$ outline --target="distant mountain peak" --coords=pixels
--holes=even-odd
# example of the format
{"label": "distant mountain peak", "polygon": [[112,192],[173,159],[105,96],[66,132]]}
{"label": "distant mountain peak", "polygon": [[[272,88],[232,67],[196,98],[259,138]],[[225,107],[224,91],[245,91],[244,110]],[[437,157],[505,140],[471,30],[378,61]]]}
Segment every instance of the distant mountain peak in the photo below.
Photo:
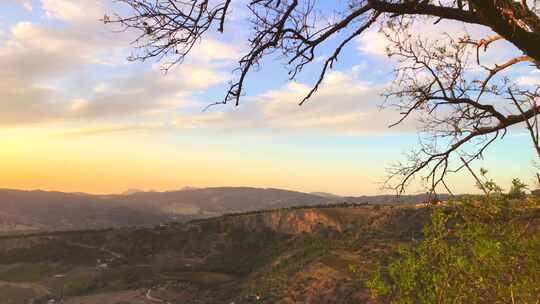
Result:
{"label": "distant mountain peak", "polygon": [[145,192],[146,191],[134,188],[131,188],[121,193],[123,195],[129,195],[141,192]]}
{"label": "distant mountain peak", "polygon": [[325,192],[310,192],[310,194],[319,196],[323,197],[332,198],[341,198],[342,196],[331,193]]}
{"label": "distant mountain peak", "polygon": [[194,190],[198,190],[201,188],[189,186],[184,186],[186,187],[181,188],[180,191],[187,191]]}

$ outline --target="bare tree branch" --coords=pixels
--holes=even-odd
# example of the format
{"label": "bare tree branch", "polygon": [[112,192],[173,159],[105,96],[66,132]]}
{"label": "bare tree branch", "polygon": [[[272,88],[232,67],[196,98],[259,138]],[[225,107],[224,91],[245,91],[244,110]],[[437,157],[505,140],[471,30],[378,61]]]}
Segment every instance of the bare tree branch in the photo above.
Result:
{"label": "bare tree branch", "polygon": [[[510,69],[529,63],[528,69],[540,69],[540,18],[536,0],[531,8],[526,1],[501,0],[350,0],[349,5],[326,13],[317,9],[317,0],[251,0],[247,5],[251,32],[246,53],[239,58],[234,78],[223,99],[210,105],[233,103],[237,106],[245,92],[245,84],[251,71],[260,67],[264,59],[277,53],[284,56],[290,79],[295,79],[307,65],[317,64],[316,55],[320,48],[334,41],[332,52],[322,60],[322,67],[317,79],[299,105],[306,103],[318,90],[345,48],[357,37],[379,24],[389,41],[388,55],[397,60],[393,89],[385,93],[387,106],[395,107],[402,116],[392,127],[408,119],[417,119],[421,125],[421,141],[419,149],[410,154],[407,161],[389,169],[389,185],[400,194],[421,171],[423,180],[429,183],[433,192],[439,184],[450,192],[444,180],[449,173],[460,171],[466,165],[456,163],[462,157],[466,164],[483,156],[483,152],[495,141],[503,138],[510,127],[521,124],[526,127],[540,158],[538,122],[540,86],[532,87],[520,86],[508,76]],[[128,59],[135,60],[157,59],[164,62],[164,70],[182,62],[198,42],[212,31],[225,32],[233,0],[116,0],[130,9],[126,15],[105,16],[104,22],[122,25],[123,30],[134,30],[138,35],[133,42],[135,53]],[[425,40],[412,30],[419,20],[431,20],[440,27],[440,20],[450,20],[489,27],[496,34],[476,40],[469,37],[447,37],[442,40]],[[519,50],[513,57],[489,67],[481,63],[480,50],[487,54],[500,41],[509,41]],[[320,19],[332,20],[321,26]],[[484,75],[478,76],[478,71],[483,71]]]}

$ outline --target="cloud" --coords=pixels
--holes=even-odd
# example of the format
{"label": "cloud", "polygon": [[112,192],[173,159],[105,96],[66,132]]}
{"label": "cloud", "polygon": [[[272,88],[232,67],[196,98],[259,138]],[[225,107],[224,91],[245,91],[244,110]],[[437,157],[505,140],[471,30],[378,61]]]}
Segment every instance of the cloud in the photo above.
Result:
{"label": "cloud", "polygon": [[517,79],[517,83],[520,85],[529,86],[540,86],[540,79],[539,77],[529,76],[522,76]]}
{"label": "cloud", "polygon": [[[108,118],[120,117],[147,113],[155,111],[165,111],[190,105],[189,95],[198,90],[204,90],[227,79],[217,72],[206,68],[187,65],[183,65],[165,75],[155,68],[139,73],[113,79],[109,86],[100,86],[96,93],[88,99],[83,99],[72,101],[69,110],[65,113],[67,117],[74,117],[83,119]],[[172,98],[176,102],[169,102]]]}
{"label": "cloud", "polygon": [[[4,92],[0,100],[0,125],[20,125],[24,124],[57,121],[113,119],[137,115],[143,115],[158,111],[162,112],[190,105],[189,97],[193,92],[206,89],[228,79],[219,72],[207,68],[188,65],[180,66],[165,76],[158,68],[153,68],[137,73],[115,77],[105,84],[99,84],[92,94],[83,98],[67,99],[63,90],[55,87],[38,86],[34,83],[34,79],[40,79],[45,75],[54,74],[48,70],[54,68],[55,62],[59,62],[58,70],[65,69],[66,61],[61,60],[39,67],[28,67],[38,73],[24,78],[19,78],[9,72],[0,72],[0,89]],[[8,65],[0,59],[0,67]]]}
{"label": "cloud", "polygon": [[90,25],[75,23],[65,26],[53,26],[47,23],[39,24],[26,21],[20,21],[11,25],[4,43],[0,47],[0,64],[13,75],[20,74],[34,78],[38,77],[47,78],[78,70],[89,64],[118,64],[124,62],[128,52],[125,48],[129,43],[129,39],[125,35],[113,33],[97,21]]}
{"label": "cloud", "polygon": [[387,39],[382,32],[371,30],[366,32],[362,35],[356,40],[357,44],[357,49],[361,52],[373,56],[386,56],[386,49],[389,44]]}
{"label": "cloud", "polygon": [[[438,43],[447,41],[449,36],[456,40],[467,35],[474,39],[478,40],[492,36],[495,34],[490,28],[477,25],[465,24],[461,22],[449,20],[443,20],[435,24],[433,23],[433,19],[418,19],[414,24],[410,30],[414,38]],[[392,45],[391,44],[380,29],[372,28],[361,35],[355,40],[357,49],[360,53],[368,56],[372,59],[379,59],[387,56],[386,48]],[[510,43],[505,41],[498,41],[490,46],[485,54],[481,54],[481,63],[485,65],[491,65],[502,62],[513,56],[521,53],[517,48]],[[400,32],[403,38],[407,38],[403,35],[408,35],[408,31]],[[388,59],[388,64],[395,64],[395,61]]]}
{"label": "cloud", "polygon": [[186,113],[176,118],[173,123],[174,127],[182,130],[191,129],[205,128],[212,127],[216,127],[224,124],[227,118],[225,114],[220,112],[216,112],[212,113],[192,113],[190,114]]}
{"label": "cloud", "polygon": [[10,31],[11,35],[10,39],[6,42],[0,51],[4,55],[9,55],[27,59],[32,58],[37,61],[41,61],[45,64],[52,64],[47,56],[57,57],[61,56],[63,59],[54,58],[56,62],[60,61],[72,63],[75,61],[77,66],[94,63],[103,63],[110,61],[111,55],[115,54],[119,44],[97,32],[90,29],[85,30],[73,28],[63,29],[34,24],[29,22],[19,22],[11,27]]}
{"label": "cloud", "polygon": [[[214,69],[212,65],[192,64],[186,63],[177,67],[161,77],[157,80],[161,85],[173,90],[178,89],[198,90],[202,90],[226,81],[229,77],[215,69]],[[158,67],[154,67],[155,70]]]}
{"label": "cloud", "polygon": [[199,41],[189,55],[189,60],[199,61],[206,62],[223,61],[227,61],[238,60],[239,58],[240,51],[238,47],[230,43],[225,43],[213,38],[208,38],[203,41]]}
{"label": "cloud", "polygon": [[268,91],[257,96],[245,98],[238,108],[231,108],[224,106],[217,106],[204,113],[184,114],[178,117],[175,124],[178,128],[185,129],[220,130],[224,132],[266,132],[274,134],[285,133],[323,133],[339,135],[360,135],[410,131],[416,130],[414,122],[407,122],[393,130],[388,130],[388,125],[398,119],[398,114],[391,110],[380,110],[378,106],[382,103],[383,99],[380,95],[385,86],[363,82],[358,77],[356,69],[352,69],[347,72],[334,71],[328,75],[321,88],[307,103],[300,107],[298,103],[306,95],[310,88],[307,84],[292,82],[281,88]]}
{"label": "cloud", "polygon": [[134,123],[130,124],[112,124],[100,125],[92,127],[88,127],[77,129],[67,132],[61,133],[60,136],[63,137],[82,137],[100,135],[114,133],[130,132],[139,131],[149,131],[159,129],[166,127],[166,125],[162,123]]}
{"label": "cloud", "polygon": [[31,0],[3,0],[2,3],[12,4],[16,4],[21,6],[27,10],[31,12],[33,8]]}
{"label": "cloud", "polygon": [[[0,97],[0,125],[4,127],[29,124],[83,120],[112,120],[128,116],[153,114],[185,106],[190,103],[190,95],[225,81],[230,77],[220,72],[220,68],[235,55],[235,47],[222,42],[211,40],[197,46],[194,58],[175,68],[165,75],[158,66],[136,65],[129,69],[124,66],[129,48],[129,35],[114,33],[95,18],[104,6],[101,1],[42,0],[43,7],[48,17],[65,21],[62,26],[46,23],[34,23],[22,20],[11,25],[5,41],[0,47],[0,88],[3,93]],[[92,74],[107,72],[101,76]]]}
{"label": "cloud", "polygon": [[45,12],[47,17],[64,21],[75,23],[81,23],[96,22],[103,17],[106,8],[102,2],[94,0],[42,0],[42,7]]}
{"label": "cloud", "polygon": [[12,25],[9,38],[0,49],[0,86],[3,93],[0,97],[0,125],[34,123],[40,121],[48,121],[61,115],[64,100],[61,93],[53,85],[44,87],[41,83],[52,83],[55,79],[65,77],[69,74],[92,62],[93,55],[92,44],[87,43],[54,29],[44,27],[40,27],[28,22],[22,22]]}
{"label": "cloud", "polygon": [[[229,80],[231,67],[241,52],[238,45],[213,38],[198,43],[184,63],[163,74],[158,64],[134,64],[129,66],[122,64],[129,47],[129,34],[118,35],[96,20],[107,6],[101,1],[42,0],[42,5],[48,19],[63,20],[60,26],[54,22],[36,23],[21,21],[11,26],[9,37],[0,48],[0,88],[5,93],[0,99],[0,125],[6,127],[25,124],[79,122],[94,123],[101,127],[80,131],[81,135],[136,130],[156,121],[171,122],[180,130],[195,129],[242,132],[312,132],[336,134],[368,134],[389,132],[387,126],[399,117],[394,111],[378,111],[383,98],[378,95],[384,89],[384,85],[371,83],[359,78],[362,68],[356,66],[347,71],[334,71],[328,75],[322,87],[312,99],[300,108],[298,103],[311,87],[307,84],[292,82],[286,85],[255,96],[245,96],[240,107],[216,106],[201,114],[204,103],[194,101],[196,95],[203,92],[208,96],[207,90]],[[410,131],[414,129],[413,124],[406,124],[392,132]],[[129,118],[138,122],[127,124],[121,121]]]}
{"label": "cloud", "polygon": [[49,121],[54,117],[60,115],[61,110],[53,101],[56,92],[52,89],[34,86],[24,86],[24,89],[20,87],[18,83],[10,80],[3,79],[0,83],[0,90],[3,92],[0,98],[0,125],[19,125],[40,122]]}

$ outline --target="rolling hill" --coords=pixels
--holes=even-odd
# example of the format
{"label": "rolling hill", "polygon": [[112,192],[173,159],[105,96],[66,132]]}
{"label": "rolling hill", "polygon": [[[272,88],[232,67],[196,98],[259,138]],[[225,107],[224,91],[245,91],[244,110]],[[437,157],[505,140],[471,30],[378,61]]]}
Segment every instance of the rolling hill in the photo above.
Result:
{"label": "rolling hill", "polygon": [[82,193],[71,193],[40,191],[27,191],[0,189],[0,233],[24,232],[42,230],[77,230],[132,226],[147,226],[172,221],[182,221],[219,216],[225,214],[284,208],[299,206],[314,206],[347,202],[355,204],[416,203],[425,200],[425,195],[405,196],[396,201],[395,196],[386,195],[378,196],[342,197],[325,193],[312,194],[286,190],[267,188],[233,187],[217,187],[215,188],[187,188],[178,191],[154,192],[131,191],[117,195],[94,195]]}
{"label": "rolling hill", "polygon": [[[64,295],[67,304],[172,303],[194,304],[233,303],[282,303],[369,303],[369,297],[364,278],[372,269],[378,256],[400,242],[406,242],[419,237],[421,228],[429,216],[429,208],[381,206],[364,206],[290,208],[270,211],[253,212],[158,226],[151,228],[131,228],[94,231],[60,232],[21,236],[0,236],[0,288],[7,296],[8,303],[21,303],[34,299],[36,303],[47,303],[48,299]],[[360,276],[349,270],[352,265],[360,271]]]}
{"label": "rolling hill", "polygon": [[100,196],[94,196],[85,194],[38,191],[30,191],[8,190],[0,190],[0,232],[47,230],[68,230],[95,229],[109,227],[134,226],[142,226],[153,225],[163,221],[170,220],[170,217],[156,209],[150,208],[139,210],[115,202]]}

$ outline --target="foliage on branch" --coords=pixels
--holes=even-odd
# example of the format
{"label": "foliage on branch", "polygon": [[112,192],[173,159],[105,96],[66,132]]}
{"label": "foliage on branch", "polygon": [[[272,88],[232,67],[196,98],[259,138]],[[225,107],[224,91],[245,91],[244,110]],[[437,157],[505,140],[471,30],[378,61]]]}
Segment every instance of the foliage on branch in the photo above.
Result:
{"label": "foliage on branch", "polygon": [[[413,246],[401,246],[397,253],[397,257],[388,264],[380,267],[368,284],[374,297],[393,303],[538,303],[540,298],[540,206],[538,198],[524,199],[520,201],[511,200],[499,190],[487,196],[453,202],[445,208],[438,208],[433,211],[431,223],[424,228],[424,239]],[[522,184],[515,181],[516,187],[522,190]]]}

